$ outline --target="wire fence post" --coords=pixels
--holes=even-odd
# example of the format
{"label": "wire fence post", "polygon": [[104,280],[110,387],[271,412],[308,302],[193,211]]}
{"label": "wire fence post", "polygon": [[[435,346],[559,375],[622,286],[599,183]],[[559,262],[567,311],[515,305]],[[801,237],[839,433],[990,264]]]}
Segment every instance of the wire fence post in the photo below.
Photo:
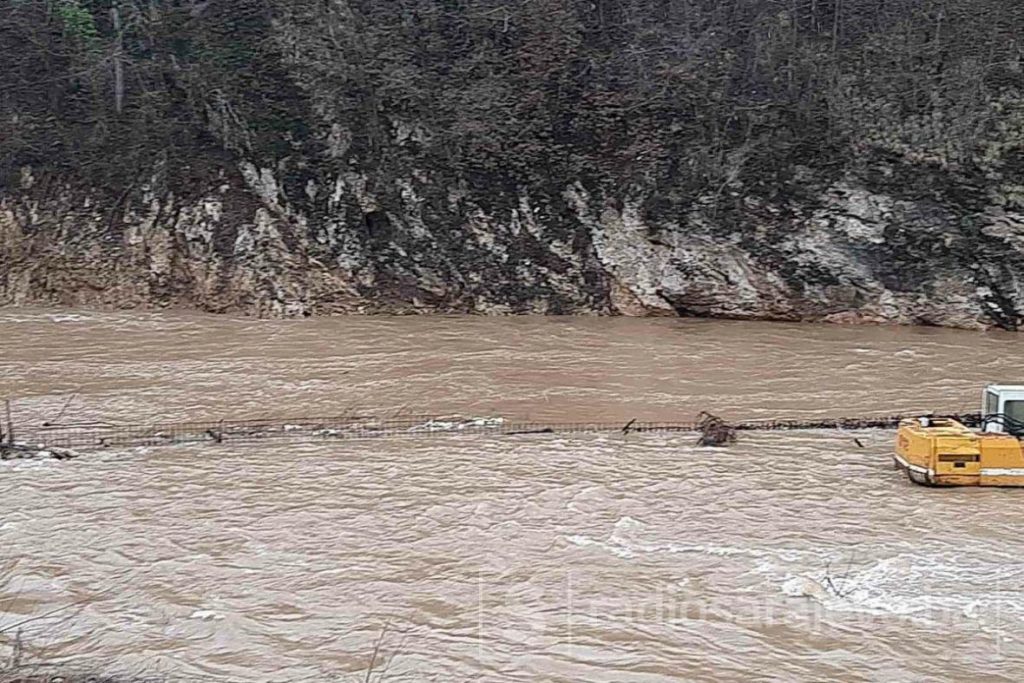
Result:
{"label": "wire fence post", "polygon": [[[7,425],[7,434],[8,444],[13,446],[15,438],[15,429],[12,417],[11,402],[9,399],[5,399],[5,409]],[[0,434],[2,434],[2,429],[0,429]]]}

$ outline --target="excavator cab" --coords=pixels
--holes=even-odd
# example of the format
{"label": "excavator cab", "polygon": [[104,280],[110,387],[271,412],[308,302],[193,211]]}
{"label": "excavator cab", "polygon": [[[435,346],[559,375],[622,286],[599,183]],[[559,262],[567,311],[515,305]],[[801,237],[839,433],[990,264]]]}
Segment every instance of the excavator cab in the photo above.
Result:
{"label": "excavator cab", "polygon": [[986,433],[994,433],[1007,434],[1019,437],[1024,437],[1024,385],[989,385],[984,389],[982,407],[982,431]]}

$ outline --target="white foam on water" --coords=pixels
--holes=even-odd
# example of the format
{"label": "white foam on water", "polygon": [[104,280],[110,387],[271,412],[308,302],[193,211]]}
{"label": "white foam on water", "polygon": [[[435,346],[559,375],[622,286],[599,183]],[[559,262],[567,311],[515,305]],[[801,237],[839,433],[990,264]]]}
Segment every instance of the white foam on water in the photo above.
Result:
{"label": "white foam on water", "polygon": [[993,595],[988,584],[972,565],[965,565],[961,558],[911,553],[903,553],[875,560],[866,565],[861,561],[846,565],[842,556],[836,555],[825,570],[826,553],[785,548],[749,547],[709,543],[681,543],[649,538],[650,527],[636,518],[624,515],[616,521],[606,541],[579,535],[568,538],[574,544],[597,547],[622,558],[632,558],[655,553],[692,553],[725,558],[752,558],[750,571],[779,586],[779,590],[788,597],[814,600],[828,611],[908,619],[920,623],[972,622],[975,627],[1005,637],[993,624],[1010,616],[1023,616],[1016,594],[1006,597]]}
{"label": "white foam on water", "polygon": [[650,541],[641,540],[636,537],[648,529],[644,523],[626,515],[616,522],[610,535],[608,542],[624,549],[634,554],[645,553],[696,553],[722,557],[746,555],[758,557],[763,556],[763,552],[752,549],[725,545],[707,544],[697,544]]}
{"label": "white foam on water", "polygon": [[963,616],[970,618],[977,618],[981,601],[979,600],[974,600],[963,606],[962,611]]}
{"label": "white foam on water", "polygon": [[635,531],[643,531],[647,526],[642,522],[630,516],[623,516],[618,519],[613,526],[613,530],[610,536],[614,539],[617,535],[628,533]]}
{"label": "white foam on water", "polygon": [[57,323],[68,323],[89,322],[96,319],[92,316],[80,314],[68,314],[48,314],[45,316],[49,321]]}
{"label": "white foam on water", "polygon": [[628,549],[584,536],[580,535],[572,535],[565,537],[569,542],[582,547],[597,547],[619,557],[626,559],[635,557],[634,553]]}
{"label": "white foam on water", "polygon": [[814,599],[826,609],[838,613],[856,613],[912,619],[917,622],[934,624],[955,621],[968,621],[985,630],[990,630],[990,623],[1018,614],[1017,601],[996,596],[984,586],[971,586],[971,569],[951,562],[930,561],[927,556],[896,555],[878,560],[866,568],[835,569],[827,574],[787,574],[780,584],[781,593],[789,597]]}
{"label": "white foam on water", "polygon": [[206,621],[219,621],[224,619],[224,616],[212,610],[196,610],[190,615],[189,619],[196,619]]}
{"label": "white foam on water", "polygon": [[633,544],[628,547],[635,552],[652,553],[667,553],[672,554],[695,553],[721,557],[743,556],[760,557],[764,554],[754,549],[708,544],[685,544],[662,543],[658,544]]}
{"label": "white foam on water", "polygon": [[623,516],[616,521],[606,542],[582,535],[566,536],[567,540],[578,545],[588,545],[602,548],[620,557],[634,557],[645,554],[679,554],[690,553],[721,557],[747,556],[758,558],[770,558],[770,553],[758,549],[712,544],[685,544],[669,542],[653,542],[635,538],[648,529],[646,524],[630,516]]}

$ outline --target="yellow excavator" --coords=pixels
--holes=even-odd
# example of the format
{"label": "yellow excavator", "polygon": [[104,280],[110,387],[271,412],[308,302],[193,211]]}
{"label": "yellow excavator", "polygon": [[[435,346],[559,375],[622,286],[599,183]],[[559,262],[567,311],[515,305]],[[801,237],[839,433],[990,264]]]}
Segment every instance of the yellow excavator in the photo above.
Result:
{"label": "yellow excavator", "polygon": [[1024,487],[1024,451],[1021,440],[1024,436],[1024,385],[989,385],[984,389],[979,429],[971,429],[955,419],[924,417],[901,421],[898,429],[894,462],[896,467],[904,470],[913,482],[931,486],[977,486]]}

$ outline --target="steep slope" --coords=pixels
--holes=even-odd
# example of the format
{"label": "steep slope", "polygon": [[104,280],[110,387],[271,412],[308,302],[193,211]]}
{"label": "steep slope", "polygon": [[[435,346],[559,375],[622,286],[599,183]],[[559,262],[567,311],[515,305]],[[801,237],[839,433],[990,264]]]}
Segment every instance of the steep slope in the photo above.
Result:
{"label": "steep slope", "polygon": [[803,320],[876,321],[1017,329],[1024,317],[1024,9],[1014,0],[952,0],[895,5],[874,0],[684,0],[510,1],[231,0],[224,3],[58,0],[13,5],[0,24],[0,164],[0,303],[52,302],[122,306],[173,305],[274,315],[427,311],[662,314]]}

